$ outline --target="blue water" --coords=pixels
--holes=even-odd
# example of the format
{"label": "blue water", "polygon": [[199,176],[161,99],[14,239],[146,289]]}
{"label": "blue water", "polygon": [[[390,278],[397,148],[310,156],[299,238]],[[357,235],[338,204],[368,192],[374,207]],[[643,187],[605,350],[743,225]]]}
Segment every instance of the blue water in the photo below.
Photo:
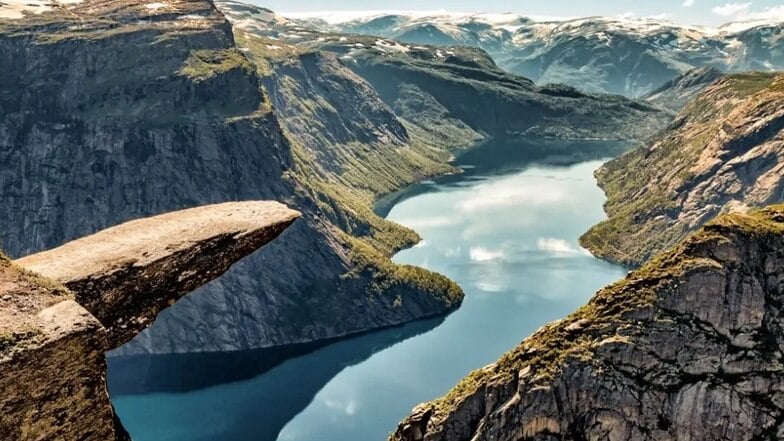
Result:
{"label": "blue water", "polygon": [[547,146],[490,145],[469,152],[456,161],[466,172],[418,185],[404,192],[387,217],[417,230],[424,239],[417,247],[402,252],[393,258],[396,262],[419,265],[444,274],[461,284],[467,295],[462,308],[444,319],[429,320],[340,341],[320,348],[300,348],[305,355],[280,357],[266,350],[233,355],[207,354],[193,359],[172,357],[161,363],[175,374],[186,366],[212,366],[201,376],[218,378],[233,366],[256,366],[261,373],[244,380],[208,386],[211,378],[204,378],[204,387],[182,392],[165,392],[112,396],[122,421],[136,441],[359,441],[384,440],[397,424],[416,404],[441,396],[471,370],[488,365],[544,323],[564,316],[584,303],[598,289],[624,275],[624,269],[595,259],[577,245],[579,235],[602,218],[603,193],[596,187],[592,173],[609,155],[618,153],[618,145],[578,144]]}

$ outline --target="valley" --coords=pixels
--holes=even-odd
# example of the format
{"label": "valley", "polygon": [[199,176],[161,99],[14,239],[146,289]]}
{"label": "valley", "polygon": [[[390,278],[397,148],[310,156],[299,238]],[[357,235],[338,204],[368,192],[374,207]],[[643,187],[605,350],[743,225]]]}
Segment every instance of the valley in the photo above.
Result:
{"label": "valley", "polygon": [[784,104],[784,17],[751,14],[751,3],[725,26],[682,25],[664,19],[619,17],[535,18],[509,13],[284,13],[236,0],[61,0],[22,2],[0,2],[0,350],[0,439],[24,441],[310,441],[387,439],[391,441],[716,440],[778,439],[784,435],[784,333],[780,325],[784,285]]}
{"label": "valley", "polygon": [[[460,309],[446,318],[424,321],[335,342],[304,355],[289,358],[270,368],[260,367],[256,375],[250,372],[212,384],[185,385],[180,376],[165,378],[165,373],[192,362],[247,366],[270,358],[270,352],[238,354],[212,354],[209,361],[188,356],[144,359],[139,357],[109,359],[109,385],[119,417],[136,441],[224,440],[251,441],[344,439],[349,440],[384,439],[390,430],[415,404],[443,393],[476,366],[486,365],[545,323],[567,314],[585,302],[595,290],[625,274],[623,268],[598,261],[578,247],[576,239],[592,223],[601,219],[602,192],[596,187],[591,173],[607,158],[627,148],[624,144],[553,142],[537,146],[521,144],[489,144],[464,152],[454,163],[464,173],[418,184],[407,190],[386,217],[414,229],[423,237],[419,245],[395,255],[395,262],[422,266],[450,277],[466,290],[466,299]],[[132,366],[149,365],[156,367],[129,375]],[[111,380],[115,372],[123,372],[122,383]],[[199,372],[205,378],[216,378],[216,371]]]}

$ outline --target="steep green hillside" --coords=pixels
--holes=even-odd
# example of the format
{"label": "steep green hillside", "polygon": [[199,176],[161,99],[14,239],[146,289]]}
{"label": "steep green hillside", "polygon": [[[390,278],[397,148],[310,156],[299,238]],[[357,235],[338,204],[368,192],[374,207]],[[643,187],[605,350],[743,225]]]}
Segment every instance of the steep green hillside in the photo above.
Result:
{"label": "steep green hillside", "polygon": [[581,238],[582,244],[598,256],[630,265],[638,265],[655,253],[673,244],[720,213],[747,209],[784,200],[784,75],[772,73],[747,73],[730,76],[717,81],[686,107],[668,129],[646,146],[628,153],[608,163],[597,172],[598,181],[609,197],[605,206],[609,219],[595,226]]}
{"label": "steep green hillside", "polygon": [[252,36],[251,40],[275,54],[298,50],[336,53],[343,64],[369,82],[378,94],[404,122],[411,133],[423,138],[440,139],[448,143],[475,132],[473,139],[483,136],[496,138],[524,136],[529,138],[606,139],[644,140],[668,123],[672,116],[647,103],[617,96],[584,94],[569,86],[559,85],[537,86],[526,78],[508,73],[498,68],[488,54],[480,49],[465,47],[440,47],[402,43],[394,40],[368,36],[322,32],[276,15],[272,11],[232,1],[219,1],[218,6],[238,28]]}

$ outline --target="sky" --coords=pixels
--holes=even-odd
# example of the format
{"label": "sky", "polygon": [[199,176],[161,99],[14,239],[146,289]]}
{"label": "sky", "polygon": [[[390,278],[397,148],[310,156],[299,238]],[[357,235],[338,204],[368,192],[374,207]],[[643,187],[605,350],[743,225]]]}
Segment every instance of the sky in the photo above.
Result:
{"label": "sky", "polygon": [[672,21],[677,23],[714,26],[733,21],[744,21],[763,18],[778,18],[784,20],[784,0],[759,0],[735,2],[724,0],[537,0],[503,1],[499,0],[295,0],[246,0],[281,13],[290,12],[333,11],[360,11],[383,10],[410,11],[489,12],[495,13],[510,12],[536,17],[580,17],[596,15],[614,17],[652,17]]}

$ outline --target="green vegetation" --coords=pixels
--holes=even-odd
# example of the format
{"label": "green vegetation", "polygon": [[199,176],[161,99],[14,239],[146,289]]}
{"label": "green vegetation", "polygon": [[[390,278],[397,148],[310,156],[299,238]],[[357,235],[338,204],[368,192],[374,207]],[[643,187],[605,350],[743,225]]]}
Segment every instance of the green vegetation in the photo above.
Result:
{"label": "green vegetation", "polygon": [[[373,278],[370,289],[374,293],[378,295],[392,291],[399,287],[406,288],[407,292],[413,291],[427,294],[443,300],[447,306],[457,305],[462,301],[463,293],[459,286],[446,277],[415,266],[395,264],[374,248],[355,238],[345,234],[344,238],[350,245],[349,257],[354,265],[352,271],[343,277],[354,278],[363,273]],[[397,296],[392,303],[402,302]]]}
{"label": "green vegetation", "polygon": [[706,224],[706,230],[711,231],[717,229],[728,229],[732,231],[738,231],[751,236],[761,236],[780,235],[784,234],[784,204],[778,204],[759,209],[746,214],[734,213],[725,214]]}
{"label": "green vegetation", "polygon": [[[630,266],[636,266],[657,252],[671,246],[690,232],[690,228],[679,220],[683,202],[691,189],[705,179],[706,168],[715,161],[724,160],[717,156],[727,141],[728,124],[738,124],[745,116],[737,114],[737,109],[746,109],[751,116],[759,106],[775,106],[778,99],[773,93],[784,85],[784,77],[779,74],[753,72],[727,76],[711,86],[684,109],[671,129],[664,132],[647,146],[632,151],[608,163],[597,172],[597,179],[607,195],[605,207],[608,219],[594,226],[580,238],[581,244],[597,255]],[[726,121],[731,115],[739,121]],[[721,212],[722,207],[715,207],[715,213]]]}
{"label": "green vegetation", "polygon": [[241,69],[250,75],[254,72],[255,68],[242,53],[235,49],[207,50],[192,50],[190,55],[181,68],[178,73],[183,76],[189,77],[195,81],[201,81],[237,69]]}
{"label": "green vegetation", "polygon": [[741,97],[752,95],[768,87],[777,77],[779,73],[773,72],[746,72],[733,75],[727,78],[733,90]]}

